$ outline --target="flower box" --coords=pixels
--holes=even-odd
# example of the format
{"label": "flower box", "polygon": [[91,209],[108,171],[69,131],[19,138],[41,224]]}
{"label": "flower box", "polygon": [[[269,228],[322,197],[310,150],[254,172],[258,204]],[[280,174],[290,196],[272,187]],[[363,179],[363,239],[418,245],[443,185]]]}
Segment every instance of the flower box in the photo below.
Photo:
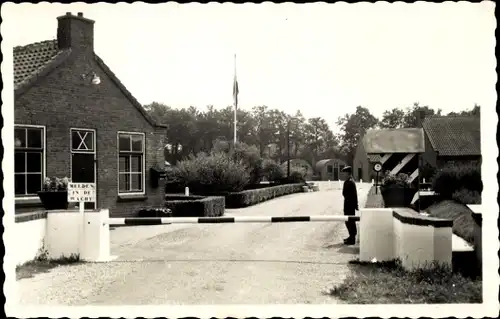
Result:
{"label": "flower box", "polygon": [[412,199],[417,190],[409,187],[396,186],[390,185],[392,186],[381,186],[381,192],[384,202],[386,208],[393,207],[410,207]]}
{"label": "flower box", "polygon": [[382,197],[386,208],[393,207],[411,207],[411,202],[417,190],[411,186],[408,174],[401,173],[397,175],[393,175],[387,172],[385,177],[380,188]]}
{"label": "flower box", "polygon": [[50,178],[46,177],[44,181],[43,190],[37,193],[45,209],[49,210],[68,209],[68,194],[67,189],[69,181],[67,177],[60,179],[56,177]]}
{"label": "flower box", "polygon": [[68,208],[67,191],[39,191],[38,195],[44,207],[44,209],[49,210],[67,209]]}

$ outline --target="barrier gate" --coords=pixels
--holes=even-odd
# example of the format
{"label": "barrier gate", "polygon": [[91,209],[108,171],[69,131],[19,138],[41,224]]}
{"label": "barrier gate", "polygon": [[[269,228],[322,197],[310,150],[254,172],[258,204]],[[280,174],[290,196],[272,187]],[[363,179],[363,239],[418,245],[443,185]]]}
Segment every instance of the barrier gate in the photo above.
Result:
{"label": "barrier gate", "polygon": [[75,231],[81,229],[81,237],[75,239],[74,246],[70,244],[65,246],[68,251],[57,251],[57,255],[73,253],[79,251],[81,259],[87,261],[110,261],[111,256],[110,243],[110,226],[128,226],[175,224],[212,224],[235,223],[278,223],[301,222],[342,222],[353,221],[358,223],[359,261],[383,261],[398,258],[402,260],[405,267],[413,267],[417,265],[435,261],[451,264],[452,244],[452,230],[453,220],[440,219],[427,217],[410,212],[403,208],[364,208],[359,211],[359,215],[350,216],[342,215],[286,216],[275,217],[271,216],[199,217],[110,218],[108,209],[103,209],[85,212],[81,219],[72,217],[75,213],[68,213],[66,218],[62,213],[54,214],[51,226],[61,222],[64,227],[51,227],[52,234],[50,238],[59,238],[68,234],[68,226],[74,227]]}
{"label": "barrier gate", "polygon": [[295,222],[344,222],[351,221],[360,222],[360,216],[327,216],[319,215],[317,216],[286,216],[282,217],[260,216],[248,216],[226,217],[167,217],[117,218],[108,218],[104,223],[111,226],[118,225],[135,225],[133,226],[148,225],[175,224],[194,224],[198,223],[202,224],[221,223],[272,223]]}

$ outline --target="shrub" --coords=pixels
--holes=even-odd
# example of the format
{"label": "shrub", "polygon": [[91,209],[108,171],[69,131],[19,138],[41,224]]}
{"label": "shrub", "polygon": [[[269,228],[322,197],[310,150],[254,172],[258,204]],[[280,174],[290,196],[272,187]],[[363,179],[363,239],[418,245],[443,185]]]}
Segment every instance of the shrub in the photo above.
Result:
{"label": "shrub", "polygon": [[231,157],[234,161],[241,162],[245,167],[249,175],[249,184],[256,184],[260,182],[262,177],[263,160],[257,147],[253,145],[248,145],[238,141],[234,148],[229,142],[221,140],[216,140],[213,147],[211,151],[211,154],[224,153]]}
{"label": "shrub", "polygon": [[159,207],[161,208],[143,208],[138,211],[137,216],[140,217],[171,217],[173,212],[169,209],[164,207]]}
{"label": "shrub", "polygon": [[242,191],[242,192],[231,193],[226,196],[226,204],[228,208],[240,208],[249,206],[272,199],[277,197],[294,193],[302,192],[302,188],[303,184],[288,184],[286,185],[281,185],[258,189]]}
{"label": "shrub", "polygon": [[172,173],[173,179],[177,185],[188,186],[193,193],[219,193],[236,191],[240,191],[248,184],[250,177],[245,167],[241,161],[235,161],[226,154],[221,152],[217,153],[214,152],[209,156],[203,153],[200,153],[186,160],[178,162]]}
{"label": "shrub", "polygon": [[385,187],[403,187],[405,188],[410,187],[410,183],[408,174],[402,173],[400,173],[396,175],[391,174],[387,171],[382,181],[382,186]]}
{"label": "shrub", "polygon": [[453,165],[453,164],[445,167],[437,172],[432,181],[433,190],[446,198],[452,198],[454,193],[463,189],[466,189],[473,192],[482,192],[483,186],[481,178],[480,164],[463,164]]}
{"label": "shrub", "polygon": [[59,191],[67,191],[69,180],[67,177],[61,178],[63,179],[56,177],[51,177],[53,178],[46,177],[43,184],[43,191],[49,192],[48,191],[54,192]]}
{"label": "shrub", "polygon": [[275,161],[271,159],[267,159],[263,161],[263,176],[265,176],[268,181],[273,182],[279,181],[285,177],[285,172],[283,168]]}
{"label": "shrub", "polygon": [[216,217],[224,215],[225,201],[225,197],[219,197],[187,196],[183,196],[165,196],[165,207],[171,210],[174,217]]}
{"label": "shrub", "polygon": [[292,166],[290,170],[290,175],[288,179],[289,182],[292,183],[305,183],[306,179],[307,170],[302,167],[298,166]]}
{"label": "shrub", "polygon": [[457,201],[463,204],[481,204],[481,193],[477,191],[472,191],[464,188],[456,191],[452,194],[452,198]]}
{"label": "shrub", "polygon": [[420,172],[420,178],[424,179],[427,181],[431,181],[432,179],[435,175],[437,171],[436,168],[428,163],[426,163],[419,168]]}

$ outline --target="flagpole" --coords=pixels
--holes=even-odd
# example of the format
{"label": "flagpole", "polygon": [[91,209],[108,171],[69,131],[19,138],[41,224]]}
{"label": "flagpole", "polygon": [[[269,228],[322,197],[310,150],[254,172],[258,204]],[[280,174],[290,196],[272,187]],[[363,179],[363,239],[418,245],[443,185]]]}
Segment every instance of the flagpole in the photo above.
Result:
{"label": "flagpole", "polygon": [[[236,146],[237,140],[237,114],[238,100],[237,98],[238,92],[233,92],[233,108],[234,112],[233,125],[233,140],[234,146]],[[235,90],[234,85],[237,85],[236,70],[236,54],[234,54],[234,76],[233,91]]]}

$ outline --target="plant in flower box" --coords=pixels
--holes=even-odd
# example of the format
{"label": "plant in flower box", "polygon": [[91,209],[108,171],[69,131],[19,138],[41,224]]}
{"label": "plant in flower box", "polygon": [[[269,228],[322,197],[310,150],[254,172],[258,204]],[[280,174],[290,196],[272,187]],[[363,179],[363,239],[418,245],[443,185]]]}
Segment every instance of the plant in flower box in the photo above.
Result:
{"label": "plant in flower box", "polygon": [[404,173],[400,173],[396,175],[386,172],[382,182],[381,189],[381,193],[385,203],[385,207],[410,207],[412,199],[416,191],[416,190],[411,187],[411,183],[409,175]]}
{"label": "plant in flower box", "polygon": [[67,177],[62,178],[53,177],[51,178],[47,177],[44,181],[42,191],[38,192],[38,195],[45,209],[49,210],[62,209],[68,209],[67,192],[69,180]]}

